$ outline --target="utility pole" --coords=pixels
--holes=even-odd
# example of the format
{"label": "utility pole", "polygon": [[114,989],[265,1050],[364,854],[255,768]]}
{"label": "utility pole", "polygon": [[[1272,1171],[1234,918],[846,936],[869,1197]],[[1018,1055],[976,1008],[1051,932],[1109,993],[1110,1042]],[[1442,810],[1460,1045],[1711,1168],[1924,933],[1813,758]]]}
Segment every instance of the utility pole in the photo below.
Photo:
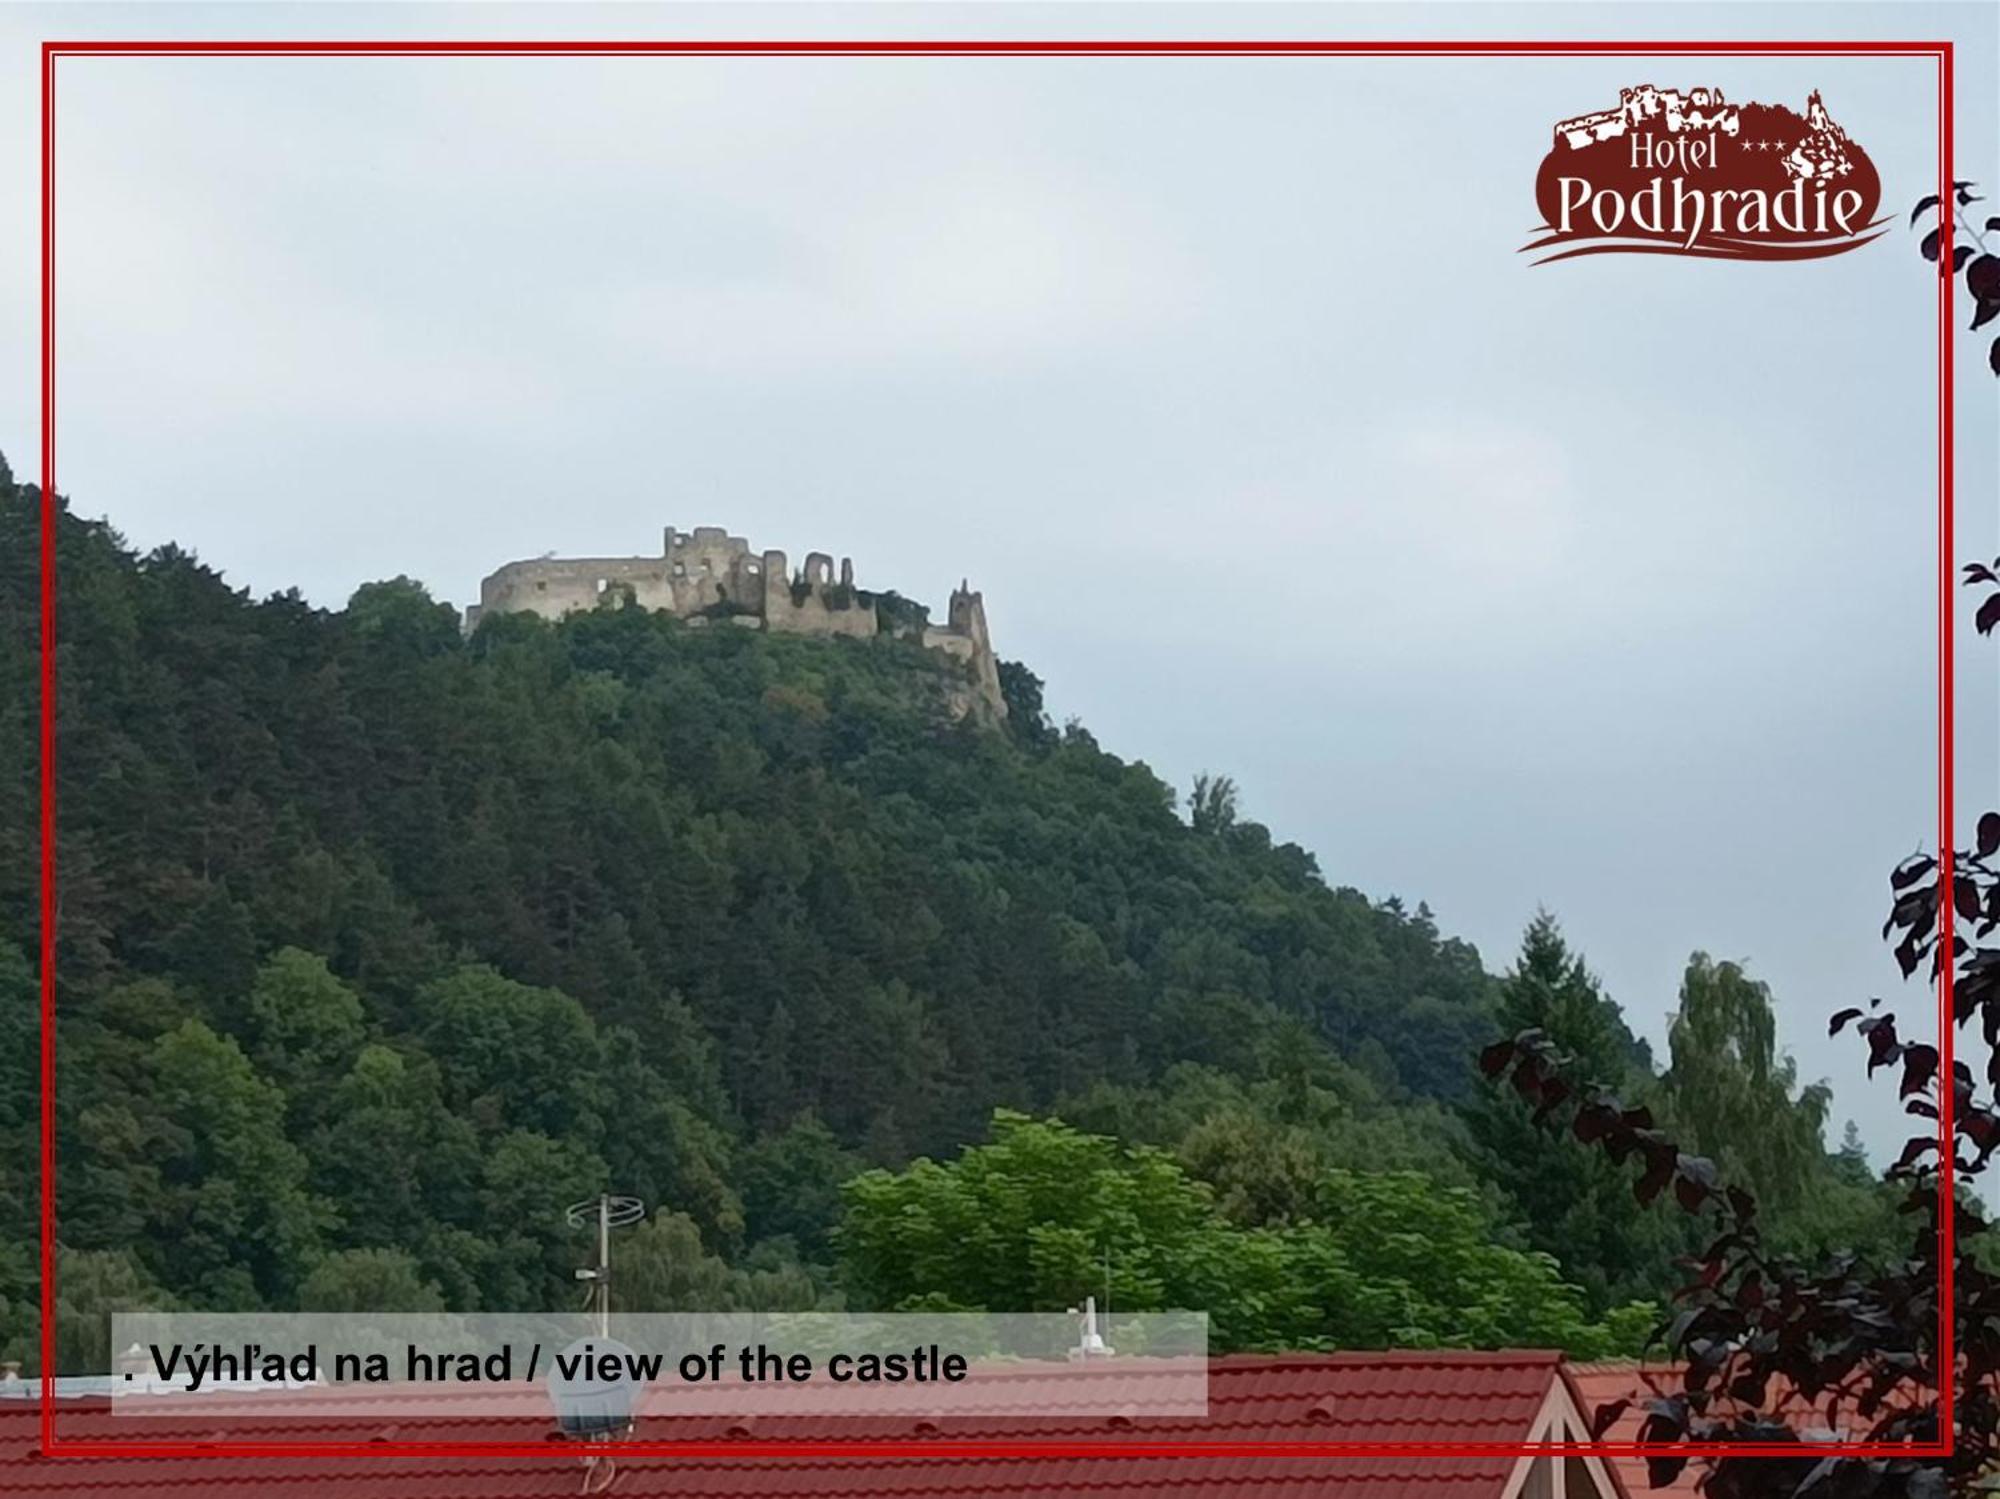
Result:
{"label": "utility pole", "polygon": [[592,1298],[596,1304],[599,1337],[609,1338],[609,1303],[610,1281],[609,1250],[609,1195],[600,1194],[598,1201],[598,1250],[595,1279],[592,1289]]}

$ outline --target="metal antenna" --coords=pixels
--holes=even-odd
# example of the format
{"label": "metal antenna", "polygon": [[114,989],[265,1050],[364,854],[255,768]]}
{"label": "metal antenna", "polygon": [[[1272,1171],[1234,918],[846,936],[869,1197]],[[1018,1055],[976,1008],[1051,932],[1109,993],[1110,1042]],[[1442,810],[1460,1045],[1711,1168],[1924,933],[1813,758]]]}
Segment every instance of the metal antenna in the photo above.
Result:
{"label": "metal antenna", "polygon": [[592,1283],[588,1304],[596,1313],[599,1336],[609,1338],[610,1270],[609,1238],[610,1228],[628,1226],[645,1217],[645,1207],[641,1199],[632,1196],[601,1194],[597,1197],[569,1205],[564,1214],[566,1223],[573,1228],[581,1228],[594,1223],[597,1231],[597,1254],[594,1266],[575,1270],[576,1280]]}

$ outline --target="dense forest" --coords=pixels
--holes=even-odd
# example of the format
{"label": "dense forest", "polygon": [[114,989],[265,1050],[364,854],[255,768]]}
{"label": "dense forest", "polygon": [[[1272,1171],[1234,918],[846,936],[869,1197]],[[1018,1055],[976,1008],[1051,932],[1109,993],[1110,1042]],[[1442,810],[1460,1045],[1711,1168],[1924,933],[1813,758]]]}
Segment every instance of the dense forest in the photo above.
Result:
{"label": "dense forest", "polygon": [[[1044,712],[1033,672],[1007,664],[1004,728],[943,713],[952,665],[908,642],[785,638],[617,608],[562,621],[500,615],[466,637],[456,612],[407,578],[365,585],[337,612],[285,592],[256,600],[175,546],[145,553],[59,507],[59,1356],[66,1371],[104,1366],[103,1313],[116,1307],[511,1308],[570,1304],[583,1245],[560,1210],[606,1187],[645,1198],[652,1217],[620,1240],[619,1298],[629,1307],[1061,1306],[1111,1273],[1123,1307],[1204,1305],[1224,1347],[1547,1343],[1589,1353],[1635,1349],[1674,1286],[1688,1228],[1639,1205],[1615,1168],[1552,1137],[1472,1065],[1492,1037],[1538,1026],[1758,1189],[1781,1241],[1862,1249],[1895,1229],[1858,1147],[1825,1148],[1826,1093],[1792,1077],[1764,989],[1738,965],[1693,955],[1665,1060],[1637,1041],[1552,917],[1536,916],[1505,974],[1408,905],[1328,882],[1312,855],[1238,815],[1227,778],[1205,777],[1187,797]],[[0,1355],[33,1362],[38,495],[0,471],[0,940]]]}

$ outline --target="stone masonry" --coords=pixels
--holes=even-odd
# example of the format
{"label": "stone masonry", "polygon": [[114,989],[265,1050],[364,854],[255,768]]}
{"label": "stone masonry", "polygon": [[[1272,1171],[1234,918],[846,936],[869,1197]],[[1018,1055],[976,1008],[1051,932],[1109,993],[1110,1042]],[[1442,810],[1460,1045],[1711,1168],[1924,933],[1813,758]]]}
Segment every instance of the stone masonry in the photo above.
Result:
{"label": "stone masonry", "polygon": [[782,550],[753,551],[747,541],[718,527],[698,527],[689,532],[665,529],[663,553],[655,557],[545,558],[507,563],[482,581],[479,604],[465,610],[465,627],[469,633],[487,613],[530,612],[553,621],[575,611],[631,606],[667,612],[697,624],[724,624],[779,632],[867,639],[885,633],[913,639],[968,664],[971,690],[957,707],[1001,719],[1006,711],[980,593],[962,583],[951,595],[944,625],[924,623],[914,611],[895,607],[894,596],[866,592],[856,587],[851,559],[842,558],[836,575],[832,556],[813,551],[795,573]]}

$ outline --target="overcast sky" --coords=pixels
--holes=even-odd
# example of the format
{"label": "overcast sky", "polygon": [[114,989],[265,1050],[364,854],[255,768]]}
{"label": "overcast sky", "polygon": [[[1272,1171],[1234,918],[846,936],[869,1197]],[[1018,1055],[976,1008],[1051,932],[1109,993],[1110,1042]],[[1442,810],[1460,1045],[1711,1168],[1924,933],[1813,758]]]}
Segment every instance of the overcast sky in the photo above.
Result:
{"label": "overcast sky", "polygon": [[[1853,1048],[1825,1042],[1824,1015],[1881,992],[1924,1014],[1878,939],[1889,867],[1934,827],[1934,289],[1905,232],[1825,262],[1768,266],[1616,255],[1532,268],[1533,176],[1555,120],[1615,103],[1621,84],[1718,85],[1730,99],[1802,106],[1812,88],[1882,171],[1885,211],[1902,215],[1936,177],[1934,67],[1911,59],[181,59],[60,64],[60,487],[143,546],[177,540],[257,594],[292,586],[335,607],[362,581],[408,572],[461,606],[495,565],[540,554],[654,553],[664,525],[724,524],[759,545],[853,555],[859,582],[941,604],[961,574],[983,589],[999,649],[1045,677],[1052,707],[1181,787],[1202,768],[1236,776],[1249,814],[1315,851],[1330,881],[1422,901],[1501,970],[1538,905],[1552,909],[1656,1048],[1691,949],[1744,960],[1775,988],[1786,1042],[1879,1147],[1902,1132],[1887,1086],[1865,1086]],[[153,7],[0,8],[0,133],[14,228],[0,248],[0,447],[23,477],[36,474],[35,42],[49,35],[1927,36],[1959,41],[1961,176],[1998,175],[1991,7],[1169,7],[820,10]],[[1993,555],[1994,392],[1976,340],[1962,337],[1960,555]],[[1967,647],[1958,745],[1969,807],[1993,796],[1992,655]]]}

